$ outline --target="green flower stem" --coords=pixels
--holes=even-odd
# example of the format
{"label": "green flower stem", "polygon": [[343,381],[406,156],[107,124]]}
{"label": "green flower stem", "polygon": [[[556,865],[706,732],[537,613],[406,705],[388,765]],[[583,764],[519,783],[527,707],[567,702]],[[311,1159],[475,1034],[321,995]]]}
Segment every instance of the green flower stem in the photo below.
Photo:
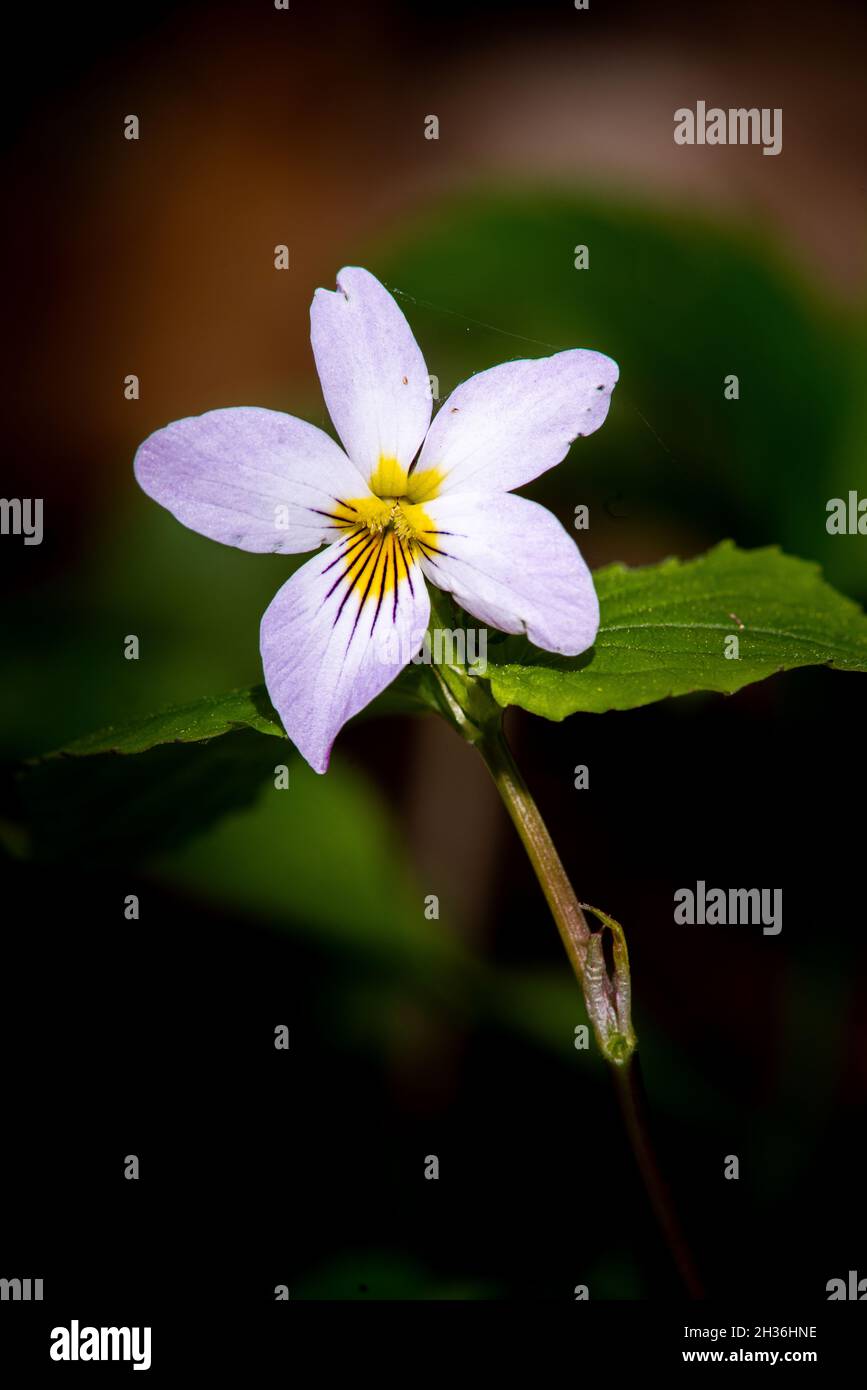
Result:
{"label": "green flower stem", "polygon": [[583,990],[585,986],[585,967],[591,931],[583,910],[579,903],[549,834],[501,731],[497,730],[477,742],[477,747],[483,757],[524,846],[550,908],[575,975]]}
{"label": "green flower stem", "polygon": [[[587,1011],[603,1056],[616,1068],[626,1065],[637,1044],[630,1017],[631,988],[625,939],[621,926],[598,910],[579,903],[544,822],[507,745],[501,727],[488,728],[474,741],[492,776],[529,857],[550,908],[574,972],[584,994]],[[585,907],[600,919],[613,937],[614,970],[609,976],[604,954],[602,932],[592,932],[585,916]]]}
{"label": "green flower stem", "polygon": [[[546,826],[507,745],[500,722],[487,721],[480,727],[462,730],[481,752],[526,850],[554,918],[574,972],[581,987],[600,1049],[610,1064],[627,1133],[653,1209],[690,1299],[704,1297],[701,1282],[653,1150],[647,1122],[646,1103],[630,1015],[631,987],[625,937],[620,925],[598,909],[579,903]],[[609,974],[604,954],[602,932],[591,932],[584,909],[593,913],[612,934],[613,971]]]}
{"label": "green flower stem", "polygon": [[[508,747],[502,728],[502,712],[485,682],[455,663],[423,666],[429,680],[428,700],[467,741],[475,745],[484,759],[525,848],[545,896],[582,992],[599,1047],[611,1068],[629,1140],[656,1217],[690,1298],[702,1298],[701,1284],[653,1150],[646,1118],[646,1107],[636,1051],[637,1041],[631,1022],[631,986],[627,946],[621,925],[602,911],[578,901],[547,828]],[[431,629],[453,630],[458,626],[455,608],[449,596],[431,589]],[[609,972],[604,949],[604,931],[611,932],[612,967]],[[602,924],[602,931],[591,931],[584,910],[592,913]]]}

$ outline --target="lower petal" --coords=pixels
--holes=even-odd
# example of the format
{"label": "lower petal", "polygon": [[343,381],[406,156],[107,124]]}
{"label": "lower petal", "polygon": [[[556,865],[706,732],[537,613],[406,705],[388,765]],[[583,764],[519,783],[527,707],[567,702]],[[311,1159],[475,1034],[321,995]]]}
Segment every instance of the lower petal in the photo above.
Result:
{"label": "lower petal", "polygon": [[260,645],[267,688],[290,739],[315,771],[326,772],[334,738],[345,723],[379,694],[403,669],[422,646],[430,609],[426,586],[419,567],[393,531],[376,534],[355,532],[310,559],[283,585],[264,614],[260,632]]}
{"label": "lower petal", "polygon": [[530,641],[541,648],[564,655],[578,655],[594,643],[599,623],[598,601],[590,572],[571,536],[548,510],[529,500],[506,493],[457,493],[425,504],[434,528],[425,535],[422,567],[430,582],[453,594],[458,603],[472,615],[506,633],[526,633]]}

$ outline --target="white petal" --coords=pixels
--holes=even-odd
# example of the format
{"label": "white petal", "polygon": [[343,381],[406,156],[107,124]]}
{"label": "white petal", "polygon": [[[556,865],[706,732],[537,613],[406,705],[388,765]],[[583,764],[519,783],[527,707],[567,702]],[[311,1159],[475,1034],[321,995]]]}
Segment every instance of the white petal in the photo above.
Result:
{"label": "white petal", "polygon": [[134,466],[139,485],[186,526],[214,540],[254,552],[300,553],[335,538],[339,529],[332,515],[337,500],[368,495],[366,483],[338,445],[321,430],[289,415],[253,406],[217,410],[177,421],[150,435],[137,451]]}
{"label": "white petal", "polygon": [[426,554],[421,566],[432,583],[453,594],[460,605],[481,621],[507,633],[526,633],[530,641],[543,649],[565,655],[577,655],[591,646],[598,630],[599,608],[591,574],[571,536],[550,512],[532,501],[506,493],[460,493],[430,501],[424,506],[436,529],[424,535]]}
{"label": "white petal", "polygon": [[597,430],[606,418],[612,392],[619,376],[617,365],[610,358],[595,352],[575,349],[544,358],[506,362],[474,376],[458,386],[440,408],[429,430],[414,475],[418,479],[427,469],[437,469],[444,476],[438,490],[442,495],[457,490],[510,490],[523,485],[562,460],[573,440]]}
{"label": "white petal", "polygon": [[316,290],[311,308],[311,340],[324,396],[331,418],[347,452],[368,480],[383,459],[396,461],[407,471],[425,435],[431,416],[432,402],[425,361],[404,316],[391,294],[366,270],[350,266],[339,272],[336,291]]}
{"label": "white petal", "polygon": [[378,536],[356,535],[334,544],[305,563],[280,589],[262,618],[260,644],[267,688],[291,740],[316,772],[326,771],[333,742],[342,726],[386,687],[421,648],[429,617],[429,599],[422,573],[390,531]]}

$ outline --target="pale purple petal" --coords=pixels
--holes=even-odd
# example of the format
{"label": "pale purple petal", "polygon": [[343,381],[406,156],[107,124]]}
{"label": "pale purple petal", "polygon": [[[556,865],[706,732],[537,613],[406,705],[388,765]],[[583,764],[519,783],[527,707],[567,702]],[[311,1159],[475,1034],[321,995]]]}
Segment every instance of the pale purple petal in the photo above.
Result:
{"label": "pale purple petal", "polygon": [[598,430],[606,418],[612,392],[619,374],[616,362],[600,353],[575,349],[544,358],[506,362],[474,376],[458,386],[441,407],[428,432],[414,475],[435,467],[445,476],[438,490],[444,495],[457,490],[511,490],[527,483],[562,460],[573,440]]}
{"label": "pale purple petal", "polygon": [[315,771],[326,772],[334,738],[345,723],[379,694],[421,649],[431,608],[423,574],[391,531],[376,535],[350,536],[307,561],[278,592],[262,618],[260,644],[267,688],[290,739]]}
{"label": "pale purple petal", "polygon": [[133,467],[141,488],[189,528],[219,542],[253,552],[300,553],[335,538],[339,530],[333,516],[337,500],[368,495],[366,483],[338,445],[320,429],[286,414],[254,406],[216,410],[177,421],[150,435],[138,449]]}
{"label": "pale purple petal", "polygon": [[390,293],[367,270],[349,266],[338,273],[336,291],[316,289],[311,307],[311,341],[325,401],[334,425],[349,455],[369,480],[382,459],[395,460],[407,471],[424,437],[431,417],[432,401],[425,361],[403,314]]}
{"label": "pale purple petal", "polygon": [[425,504],[434,528],[424,536],[428,552],[421,565],[430,582],[453,594],[460,605],[483,622],[507,633],[525,633],[536,646],[564,655],[577,655],[592,646],[599,626],[599,608],[592,577],[574,541],[556,518],[537,503],[506,493],[456,493]]}

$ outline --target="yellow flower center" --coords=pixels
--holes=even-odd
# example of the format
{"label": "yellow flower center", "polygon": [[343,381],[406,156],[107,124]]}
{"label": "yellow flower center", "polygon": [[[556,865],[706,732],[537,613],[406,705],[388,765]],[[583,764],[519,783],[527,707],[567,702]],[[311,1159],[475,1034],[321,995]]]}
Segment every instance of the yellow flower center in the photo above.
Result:
{"label": "yellow flower center", "polygon": [[[335,499],[334,511],[329,514],[340,530],[346,533],[342,546],[342,580],[347,584],[341,603],[354,591],[360,597],[359,613],[369,598],[376,604],[375,624],[385,595],[406,578],[412,590],[411,568],[420,557],[431,558],[443,553],[438,544],[439,530],[422,505],[437,496],[443,476],[436,468],[409,475],[395,458],[381,457],[370,479],[371,496]],[[397,595],[395,591],[393,608],[396,613]]]}

